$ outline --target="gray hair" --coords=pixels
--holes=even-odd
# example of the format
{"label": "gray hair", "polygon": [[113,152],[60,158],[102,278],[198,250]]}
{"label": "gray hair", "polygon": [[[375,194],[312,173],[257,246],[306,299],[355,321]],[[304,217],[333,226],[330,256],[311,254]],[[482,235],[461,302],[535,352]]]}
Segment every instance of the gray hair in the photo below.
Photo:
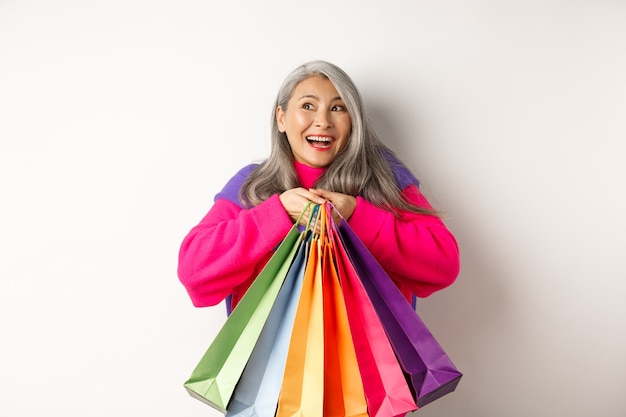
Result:
{"label": "gray hair", "polygon": [[403,198],[390,164],[390,158],[400,162],[390,149],[382,143],[369,125],[360,93],[351,79],[341,68],[328,62],[316,60],[303,64],[289,74],[279,89],[273,108],[271,122],[271,149],[269,158],[262,164],[247,178],[240,192],[240,198],[246,206],[255,206],[275,194],[300,186],[293,164],[293,154],[285,133],[279,131],[275,111],[280,106],[284,112],[297,85],[310,77],[317,76],[328,79],[334,86],[345,105],[351,120],[351,133],[346,145],[316,183],[315,187],[354,196],[360,195],[375,205],[394,212],[398,209],[421,213],[433,214],[431,211],[410,204]]}

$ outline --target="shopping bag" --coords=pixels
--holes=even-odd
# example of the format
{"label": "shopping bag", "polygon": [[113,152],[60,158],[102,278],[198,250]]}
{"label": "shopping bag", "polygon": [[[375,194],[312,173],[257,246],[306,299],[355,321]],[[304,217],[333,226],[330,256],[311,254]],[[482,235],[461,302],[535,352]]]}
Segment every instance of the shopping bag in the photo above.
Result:
{"label": "shopping bag", "polygon": [[407,413],[418,408],[413,398],[407,382],[383,327],[369,298],[334,228],[331,233],[339,276],[344,297],[348,320],[365,394],[367,399],[368,410],[370,417],[392,417],[403,416]]}
{"label": "shopping bag", "polygon": [[323,241],[322,279],[324,314],[324,351],[325,355],[324,392],[324,417],[368,417],[368,409],[352,336],[348,322],[346,307],[334,261],[332,244],[329,240]]}
{"label": "shopping bag", "polygon": [[421,407],[454,390],[462,376],[421,319],[406,300],[395,284],[343,218],[337,228],[339,236],[374,306],[401,365],[409,380],[417,405]]}
{"label": "shopping bag", "polygon": [[286,361],[285,370],[277,408],[276,417],[318,417],[323,416],[324,378],[324,355],[323,302],[321,260],[320,253],[321,245],[318,239],[312,239],[309,254],[306,265],[302,289],[298,305]]}
{"label": "shopping bag", "polygon": [[227,408],[226,417],[274,417],[276,411],[292,330],[301,289],[308,246],[307,242],[300,242],[298,251],[257,342]]}
{"label": "shopping bag", "polygon": [[296,222],[268,262],[237,305],[201,359],[184,386],[191,395],[224,413],[239,379],[249,358],[289,269],[298,247],[297,242],[300,234]]}

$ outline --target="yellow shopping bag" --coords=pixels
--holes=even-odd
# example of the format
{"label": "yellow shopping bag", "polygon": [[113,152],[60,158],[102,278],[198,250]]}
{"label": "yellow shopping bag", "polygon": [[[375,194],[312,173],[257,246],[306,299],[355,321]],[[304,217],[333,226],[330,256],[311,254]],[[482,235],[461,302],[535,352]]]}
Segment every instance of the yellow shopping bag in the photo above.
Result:
{"label": "yellow shopping bag", "polygon": [[324,344],[322,274],[320,253],[321,245],[319,239],[315,238],[309,241],[310,247],[299,301],[292,333],[278,405],[276,417],[323,417],[324,377]]}

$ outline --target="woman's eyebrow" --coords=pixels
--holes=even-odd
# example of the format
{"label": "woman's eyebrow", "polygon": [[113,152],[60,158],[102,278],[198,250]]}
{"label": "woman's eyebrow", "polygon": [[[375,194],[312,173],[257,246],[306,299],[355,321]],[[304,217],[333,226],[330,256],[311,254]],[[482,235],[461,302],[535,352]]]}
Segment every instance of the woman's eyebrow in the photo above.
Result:
{"label": "woman's eyebrow", "polygon": [[[303,94],[299,99],[299,100],[307,98],[311,98],[314,99],[319,100],[319,97],[312,93],[306,93],[308,94]],[[337,96],[333,98],[332,97],[331,101],[343,101],[341,97],[339,96]]]}

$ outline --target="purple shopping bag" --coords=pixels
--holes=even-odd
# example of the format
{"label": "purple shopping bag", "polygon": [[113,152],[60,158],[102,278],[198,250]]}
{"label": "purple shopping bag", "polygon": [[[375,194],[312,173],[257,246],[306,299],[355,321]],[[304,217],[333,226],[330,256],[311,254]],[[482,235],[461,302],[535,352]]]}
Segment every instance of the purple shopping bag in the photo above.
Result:
{"label": "purple shopping bag", "polygon": [[407,376],[418,406],[421,407],[454,390],[462,376],[429,330],[388,275],[361,241],[345,220],[342,220],[337,229],[342,242],[376,310],[403,370]]}

